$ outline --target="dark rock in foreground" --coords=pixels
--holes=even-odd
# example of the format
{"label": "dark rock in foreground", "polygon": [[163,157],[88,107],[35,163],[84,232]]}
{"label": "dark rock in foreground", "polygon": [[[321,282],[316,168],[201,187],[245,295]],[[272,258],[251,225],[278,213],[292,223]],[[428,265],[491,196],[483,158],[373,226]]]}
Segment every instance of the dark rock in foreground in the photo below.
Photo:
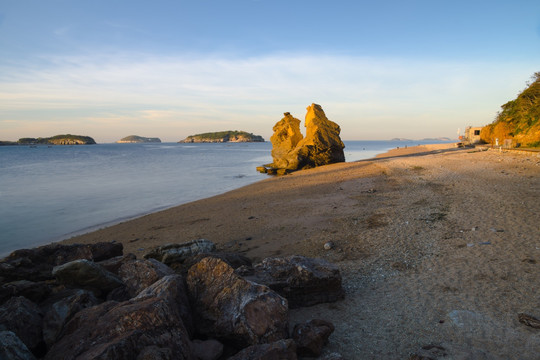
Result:
{"label": "dark rock in foreground", "polygon": [[[35,249],[17,251],[0,261],[0,273],[4,282],[0,290],[0,359],[35,359],[122,359],[153,360],[159,359],[218,360],[234,354],[233,359],[296,359],[298,354],[316,353],[326,341],[333,326],[323,321],[295,328],[295,341],[288,339],[288,301],[269,287],[245,279],[239,274],[249,274],[264,280],[297,302],[301,288],[313,297],[317,292],[328,291],[339,277],[328,263],[302,257],[277,258],[267,259],[253,268],[250,260],[239,254],[215,252],[215,245],[207,239],[158,248],[151,253],[174,266],[177,272],[153,257],[139,261],[133,254],[122,255],[122,245],[113,243],[89,245],[51,245]],[[316,350],[305,353],[299,347]]]}
{"label": "dark rock in foreground", "polygon": [[189,257],[202,253],[208,253],[215,250],[215,244],[209,240],[203,239],[198,239],[186,243],[176,244],[169,244],[157,247],[144,255],[145,259],[153,258],[169,266],[175,263],[182,263]]}
{"label": "dark rock in foreground", "polygon": [[188,290],[195,317],[194,321],[196,330],[202,334],[229,342],[241,348],[251,345],[271,342],[287,338],[288,332],[288,314],[287,301],[265,286],[259,285],[245,280],[236,274],[232,268],[220,259],[206,257],[190,268],[187,279]]}
{"label": "dark rock in foreground", "polygon": [[0,309],[0,330],[12,331],[26,346],[30,350],[35,354],[42,354],[44,345],[42,338],[42,313],[39,307],[29,300],[23,297],[13,297],[4,304]]}
{"label": "dark rock in foreground", "polygon": [[183,324],[178,304],[183,301],[182,297],[165,296],[163,297],[137,297],[128,301],[119,303],[114,301],[109,301],[93,307],[82,310],[65,326],[62,337],[49,351],[45,359],[130,359],[135,359],[140,353],[155,351],[153,347],[167,349],[171,356],[166,358],[183,359],[192,359],[189,336]]}
{"label": "dark rock in foreground", "polygon": [[77,288],[89,289],[97,294],[95,295],[105,295],[115,289],[124,285],[121,279],[106,270],[96,263],[85,259],[81,259],[66,263],[53,268],[52,274],[55,276],[58,283]]}
{"label": "dark rock in foreground", "polygon": [[0,359],[5,360],[34,360],[36,359],[32,353],[28,349],[24,343],[18,338],[16,334],[10,331],[0,331]]}
{"label": "dark rock in foreground", "polygon": [[344,297],[341,275],[338,268],[334,265],[322,259],[307,258],[302,256],[294,255],[289,257],[279,258],[266,258],[261,263],[254,265],[254,273],[246,278],[255,282],[266,285],[288,300],[289,308],[294,308],[314,305],[319,303],[334,302]]}
{"label": "dark rock in foreground", "polygon": [[8,256],[0,261],[0,281],[9,282],[20,280],[38,281],[45,280],[49,280],[53,278],[52,271],[53,267],[64,264],[68,262],[80,259],[85,259],[95,261],[102,261],[117,256],[122,255],[123,247],[122,243],[109,242],[86,245],[75,244],[73,245],[67,245],[53,244],[31,249],[16,250]]}
{"label": "dark rock in foreground", "polygon": [[327,342],[329,337],[334,330],[333,324],[327,321],[318,319],[314,319],[304,324],[299,324],[295,325],[292,333],[292,337],[297,345],[297,351],[299,356],[317,357],[320,355],[324,346]]}
{"label": "dark rock in foreground", "polygon": [[286,339],[267,344],[253,345],[242,350],[234,356],[229,358],[228,360],[297,360],[296,345],[294,341],[290,339]]}

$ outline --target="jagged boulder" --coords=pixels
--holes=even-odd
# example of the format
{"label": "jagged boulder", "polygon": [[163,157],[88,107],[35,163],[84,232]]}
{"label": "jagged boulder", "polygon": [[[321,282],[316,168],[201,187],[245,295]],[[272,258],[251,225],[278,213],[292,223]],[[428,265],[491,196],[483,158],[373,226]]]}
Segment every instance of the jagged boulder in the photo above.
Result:
{"label": "jagged boulder", "polygon": [[229,360],[295,360],[297,359],[297,348],[295,342],[291,339],[287,339],[285,340],[281,340],[268,344],[253,345],[244,349],[228,359]]}
{"label": "jagged boulder", "polygon": [[326,116],[321,106],[317,104],[311,104],[307,109],[307,113],[305,118],[306,136],[296,147],[295,151],[298,161],[297,169],[304,169],[340,162],[344,162],[345,158],[343,150],[345,146],[339,136],[340,132],[339,125],[329,120]]}
{"label": "jagged boulder", "polygon": [[104,360],[123,359],[136,359],[142,354],[148,359],[161,358],[152,356],[163,355],[165,359],[193,359],[189,337],[183,324],[177,301],[183,301],[172,296],[162,297],[142,297],[119,303],[111,301],[79,311],[65,326],[60,339],[52,347],[45,357],[46,360],[59,359],[100,359]]}
{"label": "jagged boulder", "polygon": [[191,267],[187,277],[188,292],[193,310],[195,328],[201,334],[218,339],[237,347],[241,348],[255,344],[268,343],[286,338],[288,334],[288,313],[287,300],[283,298],[265,286],[250,282],[235,274],[233,268],[220,259],[207,257]]}
{"label": "jagged boulder", "polygon": [[8,256],[0,261],[0,281],[9,282],[20,280],[38,281],[45,280],[49,280],[53,278],[52,271],[53,267],[72,261],[79,259],[85,259],[93,261],[100,261],[117,256],[122,255],[123,251],[123,246],[121,243],[107,242],[85,245],[78,244],[68,245],[53,244],[31,249],[23,249],[14,251]]}
{"label": "jagged boulder", "polygon": [[292,337],[297,345],[297,352],[299,356],[318,357],[321,353],[324,346],[327,342],[329,337],[334,330],[333,324],[327,321],[318,319],[314,319],[309,322],[295,325],[292,333]]}
{"label": "jagged boulder", "polygon": [[177,312],[178,312],[184,326],[190,335],[194,333],[193,321],[191,309],[184,280],[180,275],[175,274],[165,276],[140,292],[134,299],[139,300],[150,298],[157,298],[164,299],[172,304],[175,304]]}
{"label": "jagged boulder", "polygon": [[42,313],[38,306],[29,300],[23,297],[13,297],[6,302],[0,309],[0,330],[13,332],[34,354],[41,354],[43,350],[42,331]]}
{"label": "jagged boulder", "polygon": [[311,104],[307,109],[307,113],[305,118],[306,136],[303,137],[299,128],[300,121],[288,113],[285,113],[285,117],[276,124],[273,129],[274,133],[271,138],[273,147],[272,152],[273,163],[258,168],[259,171],[264,172],[281,174],[291,171],[311,168],[338,162],[344,162],[345,158],[343,150],[345,146],[340,138],[340,129],[339,125],[329,120],[326,116],[321,106],[317,104]]}
{"label": "jagged boulder", "polygon": [[127,253],[129,254],[114,257],[109,259],[97,262],[98,264],[108,271],[116,275],[120,274],[119,273],[119,270],[123,264],[124,264],[133,260],[136,260],[136,256],[131,253]]}
{"label": "jagged boulder", "polygon": [[54,344],[66,323],[78,312],[86,308],[97,305],[101,302],[90,291],[81,289],[70,289],[60,292],[48,299],[41,307],[44,308],[43,327],[43,338],[46,344],[49,348]]}
{"label": "jagged boulder", "polygon": [[26,345],[18,338],[16,334],[10,331],[0,331],[0,359],[5,360],[34,360],[36,359],[32,353],[28,349]]}
{"label": "jagged boulder", "polygon": [[[271,137],[272,149],[273,166],[278,168],[288,169],[295,165],[289,165],[291,158],[290,154],[291,154],[298,144],[303,138],[303,136],[300,130],[300,120],[295,118],[287,111],[284,116],[273,128],[274,133]],[[295,162],[296,162],[296,159],[291,159]]]}
{"label": "jagged boulder", "polygon": [[183,276],[187,276],[187,273],[192,266],[201,260],[206,257],[212,257],[217,258],[225,262],[235,270],[240,267],[246,267],[251,268],[252,264],[250,259],[242,255],[237,253],[215,252],[209,253],[202,253],[192,256],[188,258],[182,263],[175,263],[171,265],[175,270],[178,273],[182,274]]}
{"label": "jagged boulder", "polygon": [[174,274],[173,270],[164,264],[154,259],[150,259],[146,260],[134,260],[124,263],[120,268],[118,274],[122,281],[126,284],[128,293],[132,297],[136,296],[141,291],[165,276]]}
{"label": "jagged boulder", "polygon": [[223,353],[224,347],[222,343],[214,339],[204,340],[206,341],[195,339],[192,343],[193,353],[195,357],[199,360],[217,360],[221,357]]}
{"label": "jagged boulder", "polygon": [[59,283],[69,286],[88,289],[99,295],[105,295],[114,289],[125,286],[121,279],[106,270],[95,262],[84,259],[69,262],[58,266],[53,269],[52,273],[56,278]]}
{"label": "jagged boulder", "polygon": [[197,239],[185,243],[175,244],[169,244],[157,247],[153,249],[148,253],[144,255],[145,260],[152,258],[174,268],[176,264],[181,264],[188,258],[201,253],[209,253],[215,251],[215,244],[209,240],[203,239]]}
{"label": "jagged boulder", "polygon": [[51,291],[50,287],[47,283],[43,281],[39,282],[35,282],[26,280],[20,280],[16,281],[3,284],[0,288],[0,305],[12,297],[23,296],[28,299],[36,303],[39,303],[47,297]]}
{"label": "jagged boulder", "polygon": [[296,255],[285,257],[273,257],[264,259],[261,263],[255,265],[251,275],[245,275],[246,279],[253,281],[257,283],[266,285],[288,300],[289,308],[295,308],[314,305],[319,303],[334,302],[344,297],[344,291],[342,287],[342,279],[339,269],[335,265],[330,263],[323,259],[313,258]]}

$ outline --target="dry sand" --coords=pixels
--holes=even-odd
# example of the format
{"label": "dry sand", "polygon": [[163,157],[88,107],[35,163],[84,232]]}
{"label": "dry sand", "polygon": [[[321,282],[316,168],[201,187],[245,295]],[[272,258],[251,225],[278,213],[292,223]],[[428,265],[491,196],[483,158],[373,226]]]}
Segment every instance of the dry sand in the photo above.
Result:
{"label": "dry sand", "polygon": [[[518,312],[540,317],[540,158],[535,154],[459,149],[451,145],[430,145],[392,151],[372,160],[332,165],[265,180],[222,195],[198,201],[146,216],[68,240],[64,243],[83,243],[115,240],[123,243],[126,251],[140,256],[152,247],[162,244],[204,238],[214,241],[220,250],[240,252],[257,261],[268,256],[297,254],[324,258],[337,264],[343,273],[346,300],[291,311],[291,324],[316,317],[330,320],[337,326],[324,353],[339,352],[347,359],[406,359],[424,345],[444,345],[449,358],[540,359],[540,331],[518,322]],[[323,245],[332,240],[336,246],[331,250],[324,250]]]}

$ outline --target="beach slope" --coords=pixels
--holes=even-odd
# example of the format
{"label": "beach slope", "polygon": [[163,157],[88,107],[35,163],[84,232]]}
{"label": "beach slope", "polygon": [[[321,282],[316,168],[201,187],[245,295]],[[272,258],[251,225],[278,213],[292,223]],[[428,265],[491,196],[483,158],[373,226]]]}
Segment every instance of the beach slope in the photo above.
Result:
{"label": "beach slope", "polygon": [[[342,353],[346,359],[380,358],[405,359],[423,346],[440,345],[450,355],[468,354],[471,358],[514,358],[517,352],[522,359],[536,359],[540,350],[540,331],[518,322],[518,313],[524,313],[540,317],[538,290],[540,267],[540,201],[540,158],[535,155],[457,148],[449,144],[424,146],[394,150],[377,158],[353,163],[340,163],[294,173],[287,176],[270,178],[230,192],[156,213],[64,241],[64,243],[90,243],[115,240],[124,244],[124,250],[140,257],[154,246],[203,238],[214,241],[220,250],[239,252],[257,261],[270,256],[297,254],[324,258],[337,264],[342,272],[346,294],[344,301],[291,311],[291,324],[313,318],[331,319],[336,328],[325,351]],[[325,251],[324,244],[330,241],[336,246]]]}

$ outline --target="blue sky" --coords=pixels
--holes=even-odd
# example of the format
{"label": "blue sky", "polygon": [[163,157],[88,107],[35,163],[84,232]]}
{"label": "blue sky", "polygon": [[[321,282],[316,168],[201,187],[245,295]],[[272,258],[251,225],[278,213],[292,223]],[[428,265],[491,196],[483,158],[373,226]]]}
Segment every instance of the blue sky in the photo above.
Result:
{"label": "blue sky", "polygon": [[131,134],[160,138],[164,141],[177,141],[195,133],[225,130],[243,130],[270,137],[273,125],[288,111],[303,121],[307,106],[314,102],[321,105],[329,118],[341,125],[344,140],[367,139],[456,137],[458,127],[490,124],[502,104],[514,98],[523,89],[533,73],[540,70],[540,1],[499,1],[320,1],[242,0],[152,1],[0,0],[0,140],[16,140],[21,137],[44,137],[64,133],[88,135],[100,142],[112,142]]}

